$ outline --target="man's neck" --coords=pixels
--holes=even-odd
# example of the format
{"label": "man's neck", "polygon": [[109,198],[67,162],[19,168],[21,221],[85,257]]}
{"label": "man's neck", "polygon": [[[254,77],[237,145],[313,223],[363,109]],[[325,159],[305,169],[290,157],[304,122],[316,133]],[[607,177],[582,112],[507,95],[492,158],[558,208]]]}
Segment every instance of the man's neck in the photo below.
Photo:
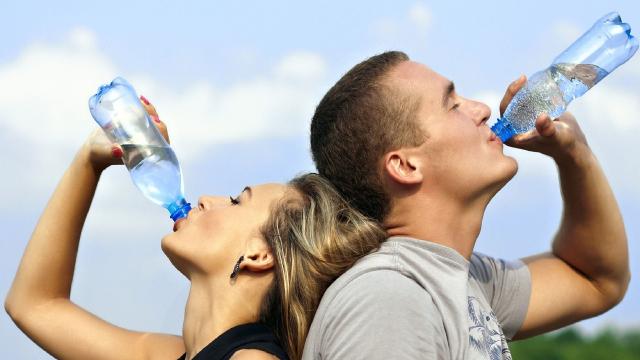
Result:
{"label": "man's neck", "polygon": [[192,280],[191,286],[186,306],[183,327],[183,338],[187,355],[186,359],[192,358],[213,340],[228,330],[238,325],[257,321],[256,314],[252,312],[252,306],[244,301],[242,294],[236,294],[238,289],[221,286],[217,286],[213,283],[205,280]]}
{"label": "man's neck", "polygon": [[448,198],[439,198],[435,196],[413,196],[397,200],[389,214],[385,219],[384,224],[390,236],[405,236],[428,241],[452,248],[469,261],[477,239],[480,232],[485,209],[489,199],[465,202],[453,201]]}

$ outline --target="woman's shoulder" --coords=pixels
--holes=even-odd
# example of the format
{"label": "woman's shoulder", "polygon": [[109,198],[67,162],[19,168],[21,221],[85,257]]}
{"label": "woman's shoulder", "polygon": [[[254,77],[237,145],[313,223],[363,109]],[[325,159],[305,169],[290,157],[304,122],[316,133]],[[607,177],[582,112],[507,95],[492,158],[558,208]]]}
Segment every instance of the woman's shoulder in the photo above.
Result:
{"label": "woman's shoulder", "polygon": [[276,356],[264,351],[256,349],[242,349],[235,352],[229,360],[279,360]]}
{"label": "woman's shoulder", "polygon": [[167,334],[151,333],[142,333],[137,344],[142,354],[141,358],[148,359],[153,359],[167,357],[170,353],[172,358],[177,358],[182,354],[184,354],[185,350],[183,338],[179,336]]}

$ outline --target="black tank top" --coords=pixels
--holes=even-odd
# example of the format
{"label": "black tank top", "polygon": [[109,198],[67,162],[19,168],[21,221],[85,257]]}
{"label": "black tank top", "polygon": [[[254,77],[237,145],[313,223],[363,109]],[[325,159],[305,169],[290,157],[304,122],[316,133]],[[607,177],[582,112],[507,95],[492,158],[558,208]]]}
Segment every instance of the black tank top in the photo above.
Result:
{"label": "black tank top", "polygon": [[[250,323],[237,326],[226,331],[211,342],[196,355],[192,360],[227,360],[237,351],[243,349],[255,349],[263,351],[273,355],[281,360],[288,360],[288,356],[280,345],[274,334],[265,325],[257,323]],[[186,353],[178,359],[179,360],[185,360]]]}

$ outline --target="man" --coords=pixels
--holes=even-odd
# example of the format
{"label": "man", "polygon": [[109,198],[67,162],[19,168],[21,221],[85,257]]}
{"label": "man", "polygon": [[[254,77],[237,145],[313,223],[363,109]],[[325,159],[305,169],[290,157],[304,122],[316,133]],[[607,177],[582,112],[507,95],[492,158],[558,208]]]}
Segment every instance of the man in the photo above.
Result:
{"label": "man", "polygon": [[[318,106],[311,125],[311,148],[318,171],[332,181],[342,194],[363,213],[382,222],[390,237],[377,252],[364,258],[331,285],[324,295],[307,338],[304,359],[511,359],[506,340],[537,335],[607,311],[623,299],[630,278],[626,236],[620,212],[607,181],[574,117],[569,112],[552,121],[546,114],[537,118],[536,129],[509,140],[508,145],[548,155],[558,164],[564,206],[562,221],[549,252],[509,263],[473,252],[487,203],[517,172],[517,161],[503,154],[503,145],[485,123],[491,117],[488,106],[458,95],[452,82],[427,67],[412,61],[402,52],[388,52],[373,57],[355,66],[330,89]],[[510,85],[500,105],[501,113],[526,80],[523,76]]]}

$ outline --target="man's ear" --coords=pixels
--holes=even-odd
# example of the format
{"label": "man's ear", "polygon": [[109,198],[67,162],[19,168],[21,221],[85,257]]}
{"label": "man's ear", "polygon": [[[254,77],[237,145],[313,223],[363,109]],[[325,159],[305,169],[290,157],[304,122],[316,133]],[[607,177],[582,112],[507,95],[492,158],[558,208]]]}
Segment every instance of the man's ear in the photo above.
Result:
{"label": "man's ear", "polygon": [[253,272],[261,272],[271,270],[274,266],[274,257],[272,251],[263,239],[259,238],[253,238],[248,245],[242,264],[240,265],[241,269]]}
{"label": "man's ear", "polygon": [[421,183],[423,180],[422,168],[421,168],[419,159],[410,152],[405,149],[401,149],[387,153],[384,158],[384,169],[388,176],[394,181],[401,184],[410,185],[415,185]]}

